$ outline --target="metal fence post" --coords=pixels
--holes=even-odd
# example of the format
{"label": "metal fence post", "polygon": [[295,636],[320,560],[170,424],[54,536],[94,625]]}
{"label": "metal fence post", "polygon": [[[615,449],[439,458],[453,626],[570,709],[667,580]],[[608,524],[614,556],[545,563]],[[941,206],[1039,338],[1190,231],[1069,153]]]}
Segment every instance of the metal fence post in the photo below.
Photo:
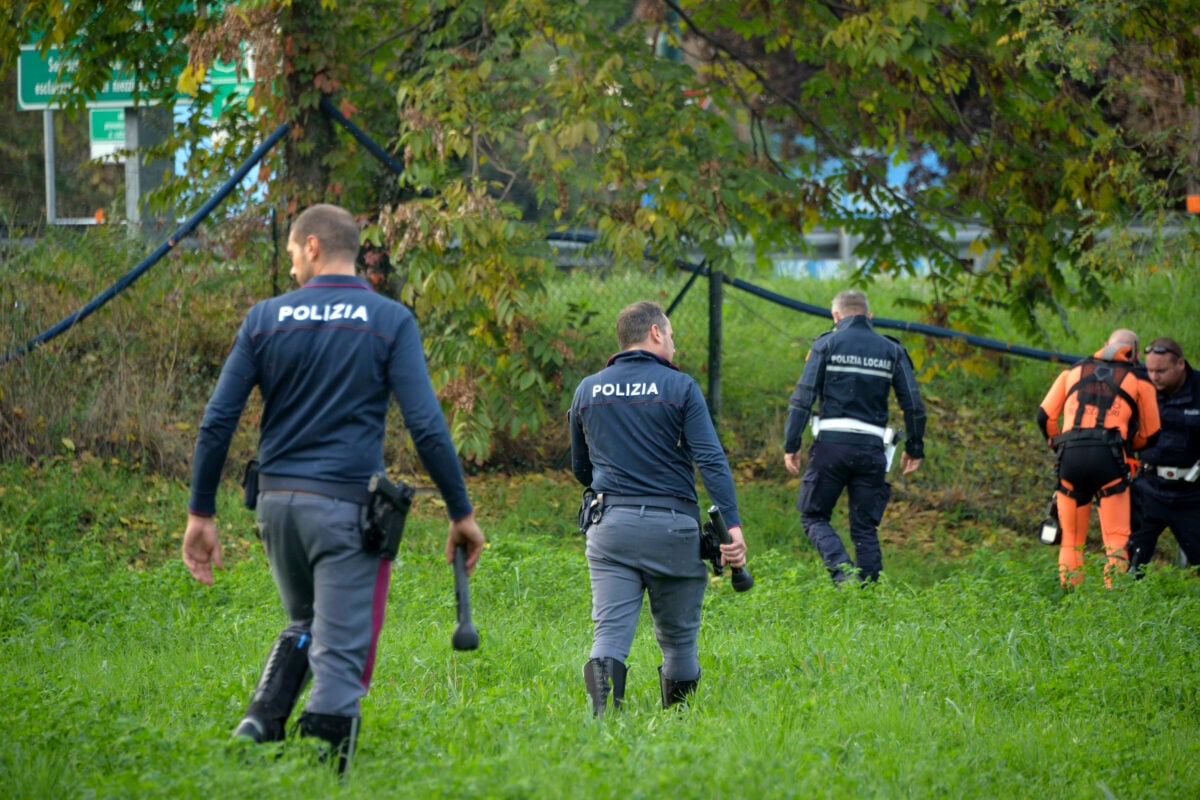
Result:
{"label": "metal fence post", "polygon": [[715,427],[719,428],[719,421],[721,410],[721,390],[722,312],[724,275],[722,271],[709,271],[709,337],[708,370],[708,407]]}

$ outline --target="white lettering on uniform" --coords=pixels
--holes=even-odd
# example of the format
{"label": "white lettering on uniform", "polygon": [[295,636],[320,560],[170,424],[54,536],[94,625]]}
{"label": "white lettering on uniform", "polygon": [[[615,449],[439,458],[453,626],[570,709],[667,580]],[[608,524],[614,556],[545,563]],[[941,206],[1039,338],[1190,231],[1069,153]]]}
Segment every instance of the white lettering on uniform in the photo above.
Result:
{"label": "white lettering on uniform", "polygon": [[607,397],[634,397],[654,395],[658,395],[659,391],[656,383],[633,383],[615,384],[611,383],[595,384],[592,390],[592,397],[602,396]]}
{"label": "white lettering on uniform", "polygon": [[339,303],[330,305],[280,306],[278,316],[278,322],[283,322],[289,319],[297,321],[318,321],[323,322],[345,320],[355,320],[368,323],[369,317],[365,306]]}
{"label": "white lettering on uniform", "polygon": [[856,366],[870,369],[891,370],[893,363],[891,359],[869,357],[865,358],[861,356],[853,354],[830,354],[830,362],[837,365],[848,366]]}

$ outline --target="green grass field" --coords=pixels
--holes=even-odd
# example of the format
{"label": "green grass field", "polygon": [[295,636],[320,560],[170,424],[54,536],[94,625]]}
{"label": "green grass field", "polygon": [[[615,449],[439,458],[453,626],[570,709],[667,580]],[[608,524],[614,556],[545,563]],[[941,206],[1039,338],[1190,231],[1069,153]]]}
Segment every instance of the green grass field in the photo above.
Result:
{"label": "green grass field", "polygon": [[[229,742],[283,619],[253,522],[230,481],[219,499],[227,568],[210,589],[193,581],[177,558],[187,498],[187,461],[204,401],[245,307],[265,292],[263,271],[196,267],[181,256],[50,346],[4,367],[0,397],[0,798],[448,797],[1190,798],[1200,796],[1197,654],[1200,650],[1200,579],[1159,562],[1145,580],[1103,589],[1098,551],[1087,555],[1091,578],[1069,595],[1058,587],[1055,552],[1032,537],[1051,487],[1053,462],[1033,423],[1034,409],[1059,367],[903,336],[919,363],[930,420],[926,460],[918,474],[899,480],[882,527],[886,578],[862,591],[835,591],[802,534],[793,504],[799,481],[784,474],[779,453],[786,403],[809,343],[828,323],[726,290],[722,436],[734,469],[756,587],[740,596],[723,579],[711,585],[701,636],[703,679],[692,707],[676,714],[659,709],[656,648],[647,615],[631,655],[627,709],[601,723],[592,719],[580,672],[590,646],[590,602],[582,540],[573,528],[579,489],[561,467],[566,438],[551,428],[530,448],[554,466],[527,473],[476,467],[468,480],[490,543],[471,586],[482,648],[460,655],[449,647],[455,619],[452,572],[441,560],[445,516],[433,494],[420,494],[395,573],[356,765],[344,786],[315,762],[307,742],[257,749]],[[1028,342],[996,315],[977,329],[991,338],[1078,353],[1093,351],[1115,326],[1132,326],[1144,339],[1174,334],[1189,354],[1199,352],[1194,250],[1188,240],[1150,252],[1103,308],[1072,306],[1044,325],[1049,342]],[[0,339],[13,347],[73,310],[129,268],[138,255],[89,237],[26,262],[4,260]],[[575,339],[579,371],[612,352],[611,320],[621,305],[647,296],[669,303],[683,286],[679,275],[654,274],[564,280],[547,299],[546,325],[569,304],[589,303],[596,315]],[[673,314],[681,365],[705,386],[706,297],[699,284]],[[878,316],[907,319],[920,284],[882,281],[868,288]],[[824,306],[842,284],[747,275],[786,296]],[[392,472],[416,468],[405,435],[394,428],[386,450]],[[238,433],[227,474],[233,477],[254,445],[254,408]]]}
{"label": "green grass field", "polygon": [[1109,592],[1095,578],[1071,595],[1058,590],[1053,552],[1028,538],[950,559],[913,547],[885,547],[885,580],[864,590],[836,591],[799,536],[787,486],[757,486],[743,493],[756,587],[737,595],[725,579],[710,585],[701,637],[702,681],[692,709],[662,712],[657,687],[658,654],[647,615],[630,658],[628,706],[623,714],[593,721],[579,672],[590,646],[589,593],[581,539],[572,527],[577,491],[563,473],[471,480],[490,545],[471,584],[474,615],[483,640],[480,650],[459,654],[449,647],[455,620],[451,570],[442,561],[443,513],[430,495],[421,496],[394,574],[374,684],[363,704],[363,737],[351,777],[344,786],[316,764],[307,742],[257,748],[228,742],[273,638],[285,623],[248,512],[235,506],[236,487],[225,487],[221,520],[228,568],[210,589],[193,581],[175,555],[187,487],[100,463],[63,462],[30,472],[10,465],[1,471],[4,582],[0,592],[0,707],[5,709],[5,745],[0,750],[0,784],[8,798],[175,797],[921,797],[1188,798],[1200,794],[1200,723],[1194,658],[1200,650],[1200,581],[1165,566]]}

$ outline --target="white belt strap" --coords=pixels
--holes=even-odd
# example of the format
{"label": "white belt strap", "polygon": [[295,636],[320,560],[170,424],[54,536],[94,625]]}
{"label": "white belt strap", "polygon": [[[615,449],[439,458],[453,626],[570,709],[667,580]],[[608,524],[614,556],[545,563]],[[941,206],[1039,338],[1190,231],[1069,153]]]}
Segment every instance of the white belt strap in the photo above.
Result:
{"label": "white belt strap", "polygon": [[833,431],[857,433],[877,436],[886,443],[889,439],[890,429],[869,424],[853,418],[840,418],[824,419],[814,416],[812,420],[812,427],[814,435],[818,434],[822,431]]}
{"label": "white belt strap", "polygon": [[1170,466],[1158,466],[1147,464],[1143,464],[1143,472],[1153,474],[1160,478],[1167,480],[1181,480],[1194,484],[1200,477],[1200,461],[1197,461],[1194,465],[1182,467]]}
{"label": "white belt strap", "polygon": [[891,427],[886,428],[872,425],[853,418],[835,418],[824,420],[815,415],[810,419],[814,437],[822,431],[836,431],[857,433],[878,436],[885,445],[886,470],[890,471],[897,446],[895,429]]}

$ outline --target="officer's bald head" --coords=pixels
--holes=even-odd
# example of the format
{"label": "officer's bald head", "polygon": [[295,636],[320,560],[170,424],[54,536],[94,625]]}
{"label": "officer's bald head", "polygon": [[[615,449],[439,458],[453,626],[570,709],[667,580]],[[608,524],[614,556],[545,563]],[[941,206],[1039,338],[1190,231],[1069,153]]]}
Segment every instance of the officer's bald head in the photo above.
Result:
{"label": "officer's bald head", "polygon": [[1115,360],[1122,349],[1129,347],[1132,361],[1137,361],[1138,343],[1138,337],[1133,331],[1126,329],[1117,329],[1111,333],[1104,347],[1097,356],[1103,360]]}
{"label": "officer's bald head", "polygon": [[1134,331],[1127,329],[1117,329],[1111,333],[1106,345],[1118,348],[1125,347],[1130,347],[1136,352],[1138,344],[1138,337]]}

